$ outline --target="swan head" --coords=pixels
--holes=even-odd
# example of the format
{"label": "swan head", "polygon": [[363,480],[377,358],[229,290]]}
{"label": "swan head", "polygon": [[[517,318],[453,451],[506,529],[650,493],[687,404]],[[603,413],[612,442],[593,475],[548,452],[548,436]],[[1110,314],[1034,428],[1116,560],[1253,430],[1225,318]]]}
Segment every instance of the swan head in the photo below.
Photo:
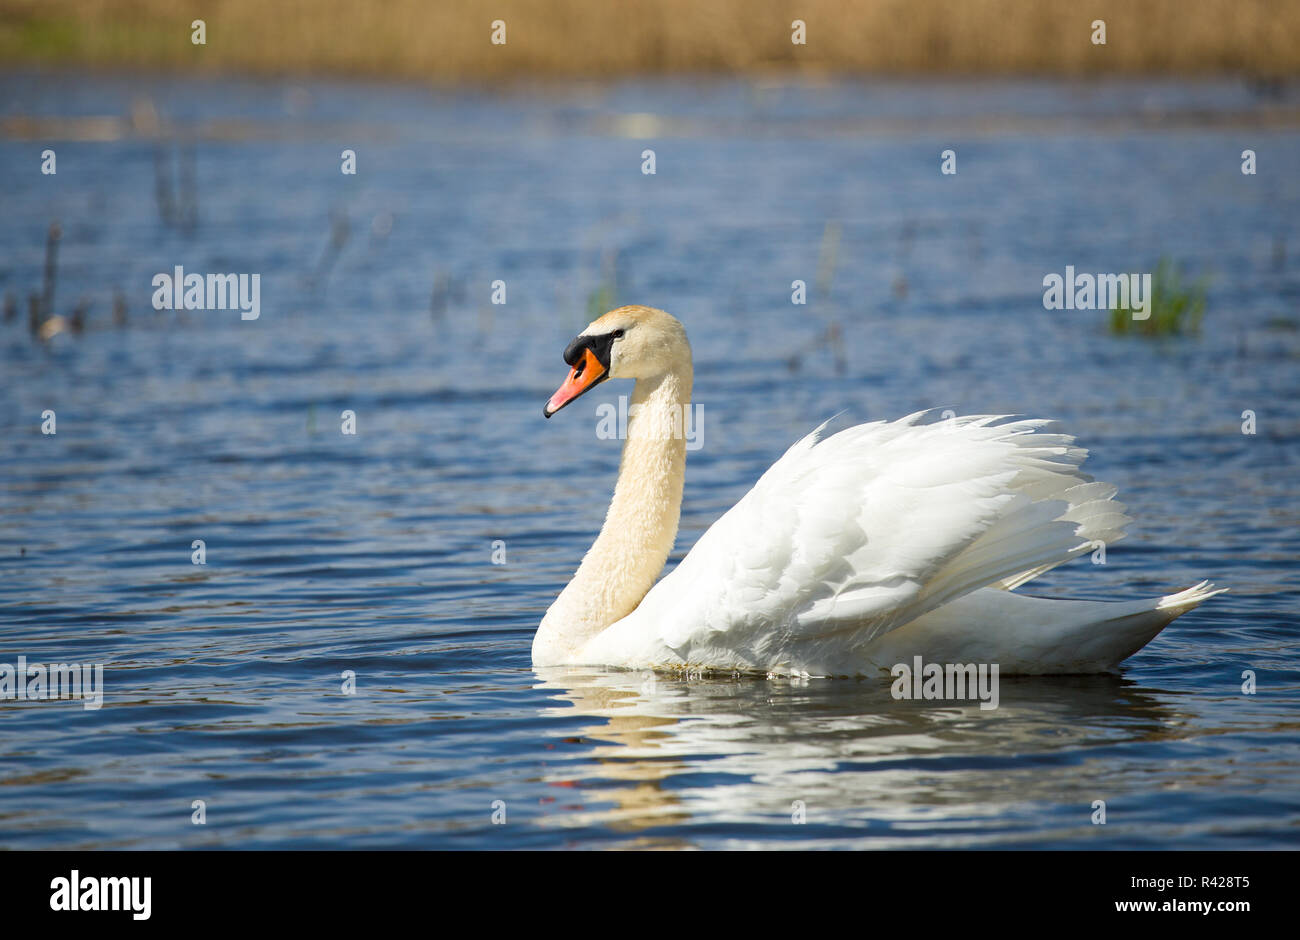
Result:
{"label": "swan head", "polygon": [[624,306],[608,312],[588,325],[564,350],[564,360],[571,368],[566,380],[545,405],[542,413],[547,418],[605,380],[611,378],[649,379],[675,371],[691,364],[691,354],[684,328],[678,320],[664,311],[642,306]]}

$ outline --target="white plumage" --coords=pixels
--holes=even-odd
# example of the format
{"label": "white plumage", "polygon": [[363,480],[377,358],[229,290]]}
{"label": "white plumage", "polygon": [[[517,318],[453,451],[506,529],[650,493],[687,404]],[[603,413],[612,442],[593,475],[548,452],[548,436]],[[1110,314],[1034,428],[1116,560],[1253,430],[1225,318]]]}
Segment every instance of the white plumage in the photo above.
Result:
{"label": "white plumage", "polygon": [[999,662],[1003,673],[1091,672],[1109,669],[1144,645],[1173,617],[1211,595],[1199,588],[1172,598],[1115,604],[1020,597],[1009,590],[1082,553],[1123,538],[1128,519],[1112,485],[1093,482],[1077,470],[1087,453],[1044,421],[978,415],[922,423],[934,413],[919,413],[895,422],[858,425],[823,439],[824,426],[794,445],[731,510],[710,528],[676,569],[653,588],[635,611],[590,641],[585,659],[613,665],[730,669],[785,674],[839,675],[872,673],[920,654],[932,662]]}
{"label": "white plumage", "polygon": [[[1057,600],[1020,596],[1012,590],[1059,564],[1123,537],[1128,518],[1112,487],[1079,472],[1087,452],[1046,421],[997,416],[935,418],[931,411],[892,422],[872,422],[824,436],[825,424],[790,448],[737,504],[708,529],[674,571],[650,589],[641,588],[625,615],[592,618],[557,657],[545,634],[563,630],[564,594],[548,614],[533,650],[539,665],[560,661],[638,668],[681,668],[828,676],[873,674],[918,655],[931,662],[999,664],[1002,674],[1110,671],[1177,616],[1215,594],[1206,583],[1164,598],[1119,603]],[[622,482],[639,472],[626,453],[607,525],[566,593],[580,583],[627,581],[618,562],[600,549],[612,524],[635,531],[640,519],[619,501],[655,488]],[[677,520],[677,504],[645,507],[648,530]],[[658,541],[631,533],[622,550]],[[616,310],[588,329],[603,330]],[[661,442],[672,465],[672,441]]]}

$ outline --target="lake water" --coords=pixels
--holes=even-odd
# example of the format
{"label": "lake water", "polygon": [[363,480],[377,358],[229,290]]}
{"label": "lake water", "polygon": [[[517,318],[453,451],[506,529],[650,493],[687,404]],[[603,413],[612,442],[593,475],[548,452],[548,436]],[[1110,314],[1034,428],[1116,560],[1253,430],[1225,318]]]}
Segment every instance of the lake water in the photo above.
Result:
{"label": "lake water", "polygon": [[[0,284],[19,312],[0,327],[0,661],[104,663],[103,708],[72,702],[0,701],[0,844],[6,848],[391,847],[918,847],[1261,848],[1300,844],[1300,511],[1300,93],[1217,83],[639,82],[454,91],[408,86],[10,73],[0,78]],[[997,711],[954,703],[893,701],[887,681],[682,680],[594,670],[534,672],[531,633],[600,527],[620,444],[595,437],[596,406],[630,390],[613,381],[547,422],[540,407],[565,374],[560,352],[605,297],[663,307],[685,321],[695,350],[704,447],[691,454],[677,559],[795,438],[832,414],[868,421],[930,407],[1056,417],[1091,450],[1089,471],[1118,485],[1136,523],[1100,566],[1084,558],[1034,583],[1032,593],[1125,599],[1162,594],[1207,578],[1232,589],[1174,624],[1114,676],[1003,680]],[[1109,335],[1104,312],[1043,309],[1045,273],[1151,271],[1162,256],[1211,281],[1201,335],[1152,339]],[[261,317],[245,322],[236,311],[154,312],[151,278],[180,264],[189,272],[259,273]],[[60,221],[55,313],[90,303],[85,332],[35,340],[27,328],[27,294],[40,290],[48,226]],[[791,306],[792,280],[808,282],[809,304]],[[940,174],[942,150],[956,151],[957,175]],[[357,174],[340,173],[342,150],[356,151]],[[39,172],[45,148],[57,152],[57,174]],[[1256,151],[1257,175],[1241,174],[1244,149]],[[41,434],[43,411],[56,412],[56,434]],[[1094,800],[1106,801],[1106,825],[1092,824]]]}

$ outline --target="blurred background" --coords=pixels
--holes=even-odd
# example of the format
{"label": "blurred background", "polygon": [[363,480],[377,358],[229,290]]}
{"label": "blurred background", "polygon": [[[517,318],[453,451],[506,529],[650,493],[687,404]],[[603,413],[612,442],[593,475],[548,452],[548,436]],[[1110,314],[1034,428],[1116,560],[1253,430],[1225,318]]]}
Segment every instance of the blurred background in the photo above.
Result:
{"label": "blurred background", "polygon": [[[1300,834],[1297,477],[1300,454],[1300,4],[1279,2],[859,2],[466,3],[0,2],[0,661],[105,662],[105,706],[9,701],[0,746],[0,843],[7,847],[363,846],[902,846],[1280,847]],[[623,302],[662,306],[685,322],[694,347],[703,448],[691,454],[677,560],[791,442],[834,413],[865,422],[930,407],[1055,417],[1091,451],[1090,472],[1117,485],[1136,522],[1099,566],[1081,560],[1033,583],[1033,593],[1135,599],[1211,578],[1232,590],[1176,623],[1113,678],[1006,681],[995,716],[945,703],[894,703],[881,683],[644,682],[635,675],[536,676],[529,664],[531,632],[601,525],[620,445],[596,438],[596,407],[630,391],[612,381],[547,423],[540,407],[564,377],[563,347],[590,319]],[[1044,276],[1151,271],[1157,288],[1149,321],[1117,310],[1044,310]],[[262,312],[154,310],[152,277],[180,266],[187,272],[259,274]],[[1124,807],[1106,828],[1088,821],[1096,798]],[[510,805],[510,826],[490,823],[495,799]],[[807,802],[809,825],[790,825],[793,799]],[[1259,695],[1241,695],[1243,670],[1259,675]],[[192,824],[194,799],[208,801],[208,824]]]}
{"label": "blurred background", "polygon": [[[501,0],[489,8],[469,2],[429,3],[411,0],[369,4],[340,0],[214,0],[98,0],[5,0],[0,5],[0,56],[12,62],[272,74],[324,73],[450,81],[552,76],[609,78],[637,74],[792,72],[1085,75],[1172,73],[1206,75],[1234,71],[1273,78],[1294,75],[1300,55],[1300,9],[1285,0],[1096,0],[1083,7],[1070,0],[733,0],[598,4],[583,0]],[[209,28],[207,48],[197,52],[178,41],[200,17]],[[1106,54],[1100,57],[1088,42],[1095,19],[1106,22]],[[507,22],[505,49],[485,42],[494,20]],[[807,24],[806,44],[791,43],[792,21]]]}

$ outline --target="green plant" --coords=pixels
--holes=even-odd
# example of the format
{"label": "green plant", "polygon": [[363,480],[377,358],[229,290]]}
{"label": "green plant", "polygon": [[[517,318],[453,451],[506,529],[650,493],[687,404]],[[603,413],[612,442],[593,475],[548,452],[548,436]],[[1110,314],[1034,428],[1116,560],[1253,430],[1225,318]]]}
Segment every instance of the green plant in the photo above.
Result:
{"label": "green plant", "polygon": [[618,250],[615,248],[602,251],[599,282],[587,296],[587,317],[589,321],[597,318],[615,307],[618,290]]}
{"label": "green plant", "polygon": [[586,313],[589,321],[595,319],[614,308],[615,304],[615,293],[613,283],[603,282],[588,294]]}
{"label": "green plant", "polygon": [[1195,334],[1199,332],[1205,308],[1209,277],[1202,277],[1193,284],[1184,284],[1176,266],[1167,258],[1162,258],[1154,273],[1149,301],[1149,316],[1145,319],[1134,319],[1131,305],[1118,305],[1110,309],[1110,331],[1115,334],[1134,334],[1148,336]]}

